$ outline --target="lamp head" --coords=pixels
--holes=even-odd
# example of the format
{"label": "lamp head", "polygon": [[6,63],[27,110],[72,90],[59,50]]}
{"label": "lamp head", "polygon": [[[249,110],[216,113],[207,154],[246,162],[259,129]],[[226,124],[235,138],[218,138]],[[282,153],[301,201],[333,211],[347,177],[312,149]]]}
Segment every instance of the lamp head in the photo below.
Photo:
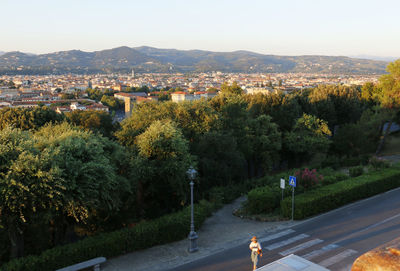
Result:
{"label": "lamp head", "polygon": [[192,166],[186,171],[188,172],[186,172],[190,180],[194,180],[196,178],[197,172]]}

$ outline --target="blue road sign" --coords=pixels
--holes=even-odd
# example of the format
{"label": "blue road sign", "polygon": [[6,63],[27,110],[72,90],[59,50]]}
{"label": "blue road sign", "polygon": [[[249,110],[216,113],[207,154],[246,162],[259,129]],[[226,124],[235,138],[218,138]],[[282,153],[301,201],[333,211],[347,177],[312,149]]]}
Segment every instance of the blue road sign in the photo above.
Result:
{"label": "blue road sign", "polygon": [[296,187],[296,177],[292,176],[289,176],[289,185],[293,187]]}

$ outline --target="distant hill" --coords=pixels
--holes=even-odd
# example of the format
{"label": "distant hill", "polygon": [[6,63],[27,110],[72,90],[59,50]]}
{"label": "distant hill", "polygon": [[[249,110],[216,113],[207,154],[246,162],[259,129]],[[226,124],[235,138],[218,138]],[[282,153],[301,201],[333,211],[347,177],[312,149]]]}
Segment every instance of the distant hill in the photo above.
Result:
{"label": "distant hill", "polygon": [[6,53],[2,51],[0,51],[0,52],[0,56],[4,54]]}
{"label": "distant hill", "polygon": [[266,55],[247,51],[219,52],[196,50],[159,49],[151,47],[143,46],[134,48],[124,47],[92,52],[85,52],[78,50],[63,51],[47,54],[36,55],[17,52],[10,52],[0,55],[0,74],[50,74],[73,73],[98,73],[129,72],[133,69],[137,72],[205,72],[214,71],[251,73],[255,72],[272,73],[287,73],[291,72],[322,73],[371,74],[381,74],[385,72],[385,68],[388,62],[366,59],[353,58],[342,56],[288,56]]}
{"label": "distant hill", "polygon": [[372,60],[385,61],[390,62],[394,61],[398,59],[400,59],[400,57],[389,57],[391,56],[385,57],[380,56],[366,55],[356,55],[354,56],[350,56],[348,57],[355,58],[368,59]]}

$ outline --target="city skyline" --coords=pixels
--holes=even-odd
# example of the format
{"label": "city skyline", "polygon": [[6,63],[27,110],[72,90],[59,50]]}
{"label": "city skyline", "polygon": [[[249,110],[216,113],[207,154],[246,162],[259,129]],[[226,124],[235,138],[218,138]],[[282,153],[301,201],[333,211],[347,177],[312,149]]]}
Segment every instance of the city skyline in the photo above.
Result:
{"label": "city skyline", "polygon": [[152,0],[144,2],[119,0],[112,3],[108,1],[55,1],[41,0],[33,2],[25,0],[15,1],[5,0],[2,5],[4,10],[15,11],[5,13],[0,19],[0,23],[6,27],[1,30],[2,41],[0,51],[19,51],[28,53],[41,54],[75,49],[89,52],[124,46],[133,47],[146,46],[184,50],[202,50],[222,52],[245,50],[264,54],[287,55],[339,55],[355,57],[359,56],[400,57],[400,38],[398,31],[397,11],[400,7],[400,3],[392,0],[346,1],[341,0],[330,3],[312,0],[295,1],[285,0],[278,3],[271,1],[203,1],[199,4],[192,1],[173,0],[167,1]]}

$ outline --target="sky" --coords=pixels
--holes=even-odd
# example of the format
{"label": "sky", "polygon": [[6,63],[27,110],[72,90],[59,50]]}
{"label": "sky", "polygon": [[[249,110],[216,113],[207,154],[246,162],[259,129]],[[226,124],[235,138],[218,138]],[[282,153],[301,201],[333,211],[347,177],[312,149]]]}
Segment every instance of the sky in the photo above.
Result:
{"label": "sky", "polygon": [[399,18],[400,0],[245,0],[82,0],[0,0],[2,13],[0,17],[0,51],[19,51],[39,54],[67,50],[77,49],[85,51],[95,51],[123,46],[133,47],[148,46],[159,48],[171,48],[187,50],[194,49],[217,51],[247,50],[265,54],[288,55],[339,55],[358,56],[363,55],[400,57],[400,22]]}

